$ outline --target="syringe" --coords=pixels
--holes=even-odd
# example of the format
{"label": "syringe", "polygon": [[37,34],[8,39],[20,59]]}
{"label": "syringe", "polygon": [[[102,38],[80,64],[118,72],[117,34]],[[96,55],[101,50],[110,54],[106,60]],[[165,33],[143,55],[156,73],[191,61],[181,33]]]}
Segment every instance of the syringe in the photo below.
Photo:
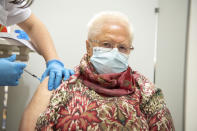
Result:
{"label": "syringe", "polygon": [[42,80],[37,76],[36,75],[31,73],[25,69],[24,70],[25,72],[32,76],[40,81]]}

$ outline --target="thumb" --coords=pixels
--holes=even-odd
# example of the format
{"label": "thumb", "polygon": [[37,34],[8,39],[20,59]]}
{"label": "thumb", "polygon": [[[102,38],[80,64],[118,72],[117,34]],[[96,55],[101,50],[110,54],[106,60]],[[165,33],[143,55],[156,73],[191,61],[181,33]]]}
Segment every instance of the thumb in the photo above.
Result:
{"label": "thumb", "polygon": [[18,69],[24,69],[27,65],[24,63],[19,62],[21,63],[19,63],[18,61],[17,65]]}
{"label": "thumb", "polygon": [[41,81],[41,83],[44,79],[44,78],[48,76],[49,72],[49,70],[47,68],[46,71],[42,74]]}
{"label": "thumb", "polygon": [[14,62],[16,59],[16,55],[15,54],[7,58],[5,58],[5,59],[11,62]]}

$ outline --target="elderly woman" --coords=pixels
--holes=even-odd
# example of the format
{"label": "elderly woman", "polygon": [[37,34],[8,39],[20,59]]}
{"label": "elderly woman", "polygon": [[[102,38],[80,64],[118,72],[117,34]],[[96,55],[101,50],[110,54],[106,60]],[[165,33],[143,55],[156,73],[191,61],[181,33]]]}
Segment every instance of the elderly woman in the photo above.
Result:
{"label": "elderly woman", "polygon": [[89,24],[88,39],[86,42],[87,54],[84,55],[79,65],[75,70],[76,74],[71,77],[68,81],[63,82],[56,91],[51,92],[47,90],[47,79],[39,86],[29,105],[27,107],[24,113],[21,121],[20,130],[28,131],[33,130],[80,130],[133,130],[137,131],[146,130],[166,130],[164,131],[174,130],[172,119],[169,111],[166,106],[161,90],[156,88],[147,78],[137,72],[132,70],[128,65],[128,59],[132,49],[132,34],[129,22],[126,16],[120,13],[114,12],[105,12],[99,14],[92,19]]}

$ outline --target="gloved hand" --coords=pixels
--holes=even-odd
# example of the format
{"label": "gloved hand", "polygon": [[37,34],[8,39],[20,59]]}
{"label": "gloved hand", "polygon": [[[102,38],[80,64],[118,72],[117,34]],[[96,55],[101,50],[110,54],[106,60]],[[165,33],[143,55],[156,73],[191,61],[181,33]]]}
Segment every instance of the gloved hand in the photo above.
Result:
{"label": "gloved hand", "polygon": [[29,35],[28,37],[27,33],[22,30],[15,30],[15,34],[16,33],[20,34],[16,37],[19,39],[30,40]]}
{"label": "gloved hand", "polygon": [[16,59],[16,55],[13,55],[7,58],[0,58],[0,86],[14,86],[18,85],[19,82],[17,81],[20,79],[21,75],[23,72],[23,70],[26,66],[26,64],[19,62],[14,62]]}
{"label": "gloved hand", "polygon": [[69,69],[65,69],[64,66],[64,64],[58,60],[54,60],[56,59],[52,60],[51,60],[47,62],[47,68],[45,72],[43,74],[41,79],[41,83],[43,81],[45,77],[49,75],[48,87],[48,91],[49,89],[50,91],[57,88],[60,84],[63,77],[65,81],[66,80],[70,77],[70,76],[74,74],[74,71]]}

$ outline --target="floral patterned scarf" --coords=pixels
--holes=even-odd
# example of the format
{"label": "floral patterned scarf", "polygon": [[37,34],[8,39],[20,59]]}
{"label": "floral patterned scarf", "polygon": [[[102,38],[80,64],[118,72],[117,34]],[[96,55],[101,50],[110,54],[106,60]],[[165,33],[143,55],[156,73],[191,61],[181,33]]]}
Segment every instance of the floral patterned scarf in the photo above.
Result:
{"label": "floral patterned scarf", "polygon": [[121,96],[130,94],[134,92],[135,88],[135,84],[134,79],[132,73],[132,71],[130,67],[128,67],[126,71],[120,73],[104,74],[98,74],[95,70],[93,66],[90,62],[87,53],[82,59],[79,66],[80,71],[81,75],[80,77],[83,79],[83,84],[100,94],[110,96]]}

